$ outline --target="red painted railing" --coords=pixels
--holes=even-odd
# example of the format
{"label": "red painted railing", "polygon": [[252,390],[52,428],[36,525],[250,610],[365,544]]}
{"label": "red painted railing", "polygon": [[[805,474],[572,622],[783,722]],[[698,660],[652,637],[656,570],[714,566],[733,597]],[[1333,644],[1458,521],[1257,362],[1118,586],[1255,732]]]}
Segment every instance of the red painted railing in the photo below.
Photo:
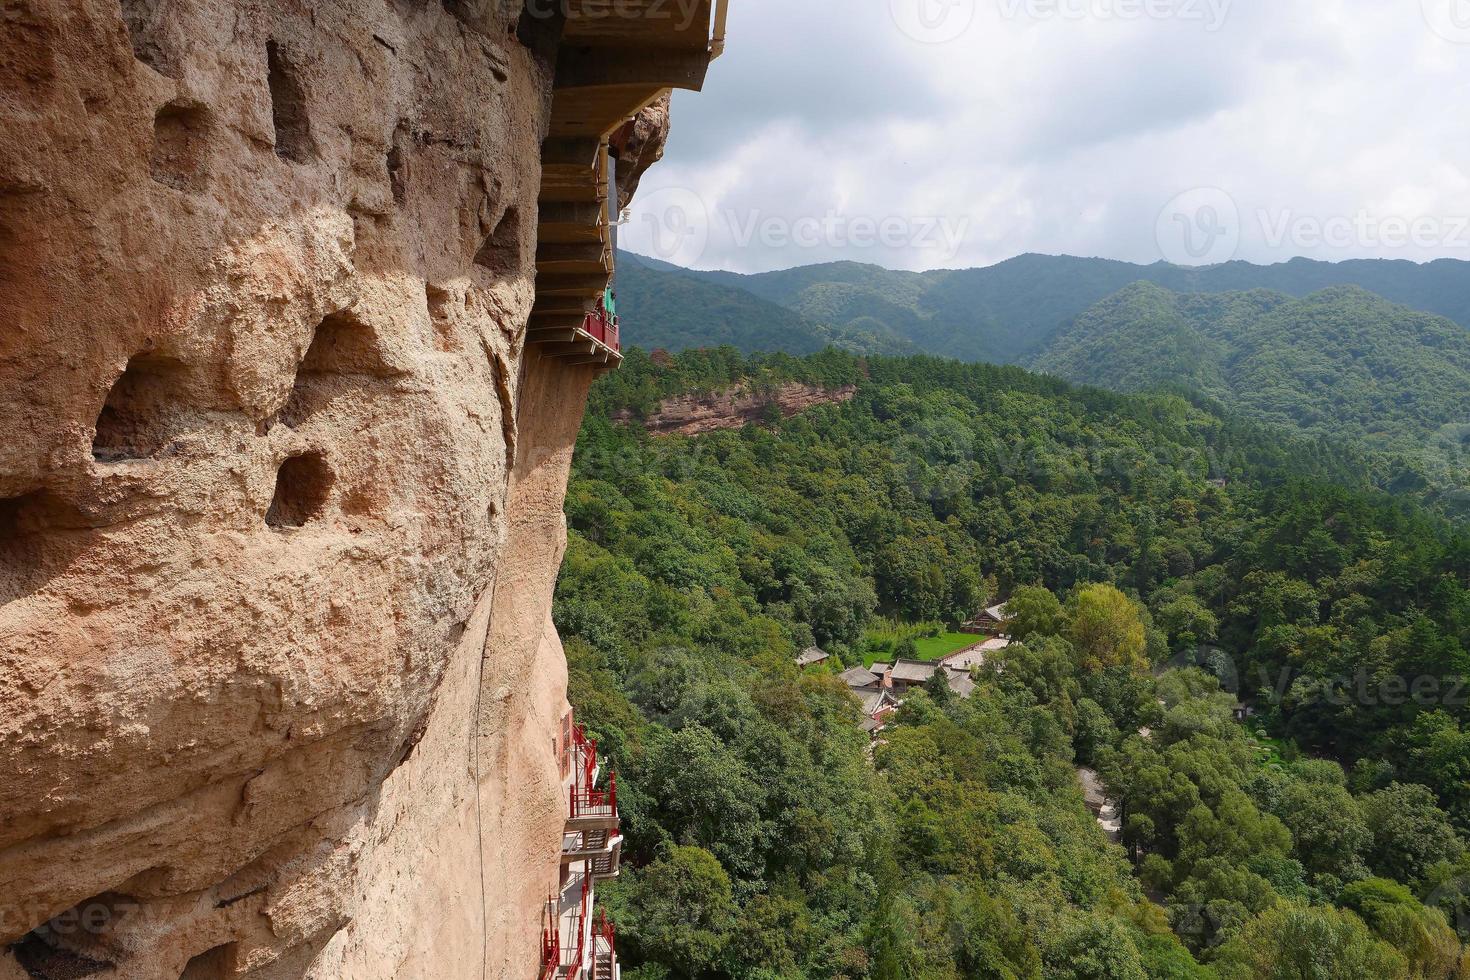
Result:
{"label": "red painted railing", "polygon": [[582,329],[592,337],[615,351],[620,351],[619,318],[615,316],[609,316],[599,309],[588,313],[584,319]]}
{"label": "red painted railing", "polygon": [[583,942],[583,923],[589,922],[592,893],[590,877],[583,877],[578,911],[571,921],[572,933],[571,945],[563,945],[560,935],[560,919],[561,907],[559,899],[555,899],[548,905],[552,923],[543,931],[541,980],[554,980],[558,975],[576,979],[581,972],[587,955]]}
{"label": "red painted railing", "polygon": [[612,773],[609,778],[609,785],[607,790],[592,789],[589,784],[573,785],[570,789],[570,814],[572,818],[591,816],[617,816],[616,788],[616,773]]}
{"label": "red painted railing", "polygon": [[570,806],[569,813],[571,817],[608,815],[616,816],[616,772],[610,774],[608,789],[599,791],[595,786],[597,765],[597,742],[587,736],[584,726],[573,727],[572,736],[573,766],[577,769],[570,791]]}
{"label": "red painted railing", "polygon": [[595,927],[595,936],[603,939],[606,943],[610,952],[615,953],[615,933],[613,924],[609,919],[604,909],[600,914],[599,920]]}
{"label": "red painted railing", "polygon": [[560,960],[559,909],[556,899],[548,901],[546,910],[549,920],[548,925],[543,929],[541,958],[543,966],[540,980],[554,980]]}

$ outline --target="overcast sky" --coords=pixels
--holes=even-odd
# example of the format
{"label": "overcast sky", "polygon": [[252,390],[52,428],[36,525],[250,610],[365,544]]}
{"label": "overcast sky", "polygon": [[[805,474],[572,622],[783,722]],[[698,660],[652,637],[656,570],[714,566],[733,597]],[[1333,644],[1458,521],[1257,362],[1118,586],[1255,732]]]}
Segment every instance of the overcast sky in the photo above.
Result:
{"label": "overcast sky", "polygon": [[1470,0],[731,0],[728,53],[712,66],[703,94],[677,93],[667,157],[647,176],[620,238],[624,247],[685,265],[750,272],[845,258],[914,270],[987,265],[1021,253],[1040,252],[1197,264],[1234,258],[1277,263],[1299,254],[1322,259],[1470,257]]}

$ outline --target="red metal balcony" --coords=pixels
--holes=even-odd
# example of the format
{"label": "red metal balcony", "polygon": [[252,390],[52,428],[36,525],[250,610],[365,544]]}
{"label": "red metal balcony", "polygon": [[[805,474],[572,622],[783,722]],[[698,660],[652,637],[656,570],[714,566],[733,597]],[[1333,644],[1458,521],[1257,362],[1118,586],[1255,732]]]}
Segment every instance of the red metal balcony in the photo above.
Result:
{"label": "red metal balcony", "polygon": [[603,310],[597,309],[587,314],[582,325],[583,332],[615,353],[620,353],[619,317],[607,315]]}
{"label": "red metal balcony", "polygon": [[616,773],[610,774],[607,789],[597,789],[599,770],[596,741],[588,738],[582,725],[573,728],[571,749],[573,753],[573,779],[569,791],[569,805],[567,833],[596,830],[615,830],[619,823],[616,798]]}

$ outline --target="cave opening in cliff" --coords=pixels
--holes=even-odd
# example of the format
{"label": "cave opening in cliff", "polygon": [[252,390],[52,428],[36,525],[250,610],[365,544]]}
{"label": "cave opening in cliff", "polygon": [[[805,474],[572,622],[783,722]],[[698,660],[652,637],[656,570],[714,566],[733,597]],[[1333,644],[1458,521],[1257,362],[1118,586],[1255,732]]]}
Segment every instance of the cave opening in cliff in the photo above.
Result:
{"label": "cave opening in cliff", "polygon": [[205,156],[210,118],[207,108],[197,103],[177,101],[160,108],[155,117],[154,140],[150,161],[150,174],[156,182],[179,190],[196,191],[202,189],[206,181]]}
{"label": "cave opening in cliff", "polygon": [[65,568],[86,543],[86,535],[77,533],[91,526],[77,507],[45,489],[33,492],[0,500],[0,606],[34,592],[58,570]]}
{"label": "cave opening in cliff", "polygon": [[141,912],[141,904],[131,895],[109,891],[84,900],[33,929],[11,947],[15,959],[30,977],[40,980],[66,980],[116,974],[118,961],[126,955],[123,950]]}
{"label": "cave opening in cliff", "polygon": [[275,132],[275,153],[282,158],[297,163],[308,163],[315,157],[316,149],[311,127],[305,91],[295,65],[274,40],[267,43],[268,83],[272,104],[272,115]]}
{"label": "cave opening in cliff", "polygon": [[498,278],[514,275],[522,266],[522,236],[519,209],[510,206],[477,253],[474,260],[476,265],[485,269]]}
{"label": "cave opening in cliff", "polygon": [[54,946],[38,930],[30,933],[10,947],[15,960],[32,980],[57,980],[62,977],[79,979],[112,975],[115,971],[114,964],[93,959],[75,952]]}
{"label": "cave opening in cliff", "polygon": [[363,375],[380,378],[393,376],[398,373],[386,363],[373,329],[365,323],[352,310],[341,310],[328,315],[320,323],[300,368],[300,373],[306,375]]}
{"label": "cave opening in cliff", "polygon": [[162,21],[164,11],[168,4],[168,0],[121,0],[122,15],[128,31],[133,52],[137,59],[166,77],[178,79],[181,75],[165,42]]}
{"label": "cave opening in cliff", "polygon": [[97,420],[93,445],[93,456],[99,463],[155,457],[172,442],[179,432],[188,376],[187,366],[172,357],[154,354],[139,354],[130,359],[124,372],[110,391]]}
{"label": "cave opening in cliff", "polygon": [[334,391],[343,390],[338,381],[345,379],[359,385],[404,374],[386,361],[374,330],[351,310],[341,310],[330,314],[322,320],[299,367],[291,395],[278,417],[287,427],[295,428],[327,404]]}
{"label": "cave opening in cliff", "polygon": [[336,477],[322,453],[312,452],[288,458],[279,468],[273,499],[266,516],[266,524],[279,529],[301,528],[322,514],[329,498]]}
{"label": "cave opening in cliff", "polygon": [[237,944],[227,943],[190,958],[179,980],[223,980],[236,974]]}

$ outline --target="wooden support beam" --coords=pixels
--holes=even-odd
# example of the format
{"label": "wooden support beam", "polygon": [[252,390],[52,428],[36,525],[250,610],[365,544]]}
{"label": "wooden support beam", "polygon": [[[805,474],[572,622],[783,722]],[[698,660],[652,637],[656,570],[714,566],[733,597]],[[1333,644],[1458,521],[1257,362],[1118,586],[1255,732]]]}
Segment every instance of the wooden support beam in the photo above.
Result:
{"label": "wooden support beam", "polygon": [[569,318],[564,320],[545,320],[528,326],[527,337],[534,335],[539,339],[549,339],[554,336],[560,336],[570,331],[574,333],[582,329],[582,319],[573,321]]}
{"label": "wooden support beam", "polygon": [[543,142],[541,155],[543,167],[567,166],[590,172],[594,170],[602,144],[597,137],[550,137]]}
{"label": "wooden support beam", "polygon": [[564,44],[559,51],[555,87],[559,93],[565,90],[616,86],[637,85],[698,90],[703,86],[710,60],[708,50],[686,51],[675,49],[652,49],[633,46],[589,47]]}
{"label": "wooden support beam", "polygon": [[558,357],[591,355],[597,351],[599,345],[594,341],[587,340],[583,341],[548,343],[537,342],[538,349],[545,355]]}
{"label": "wooden support beam", "polygon": [[557,223],[542,224],[538,227],[538,244],[581,244],[600,243],[607,240],[608,236],[605,226],[595,224],[587,225]]}
{"label": "wooden support beam", "polygon": [[628,84],[570,88],[557,92],[553,104],[549,132],[556,136],[573,136],[592,135],[604,137],[623,121],[629,118],[658,97],[668,87],[652,83],[634,83]]}
{"label": "wooden support beam", "polygon": [[538,265],[543,262],[597,262],[602,260],[607,251],[606,245],[600,244],[580,244],[572,245],[550,244],[538,245],[536,257]]}
{"label": "wooden support beam", "polygon": [[540,344],[549,343],[565,343],[575,341],[579,334],[577,328],[543,328],[529,329],[526,336],[527,342]]}
{"label": "wooden support beam", "polygon": [[573,43],[595,41],[599,43],[646,44],[681,47],[690,50],[708,50],[714,0],[673,3],[668,0],[566,0],[567,23],[563,41]]}
{"label": "wooden support beam", "polygon": [[608,283],[608,278],[605,274],[583,275],[539,274],[536,281],[536,293],[539,301],[541,296],[588,295],[595,296],[603,291]]}
{"label": "wooden support beam", "polygon": [[606,218],[606,207],[593,202],[577,202],[543,201],[538,206],[539,219],[541,227],[556,225],[568,225],[595,226]]}
{"label": "wooden support beam", "polygon": [[621,362],[621,355],[605,348],[596,354],[590,355],[570,357],[565,360],[568,365],[606,364]]}
{"label": "wooden support beam", "polygon": [[544,306],[538,299],[538,305],[533,308],[529,322],[534,326],[549,325],[558,321],[575,319],[575,324],[580,325],[583,320],[595,308],[596,296],[588,297],[559,297],[546,299]]}

